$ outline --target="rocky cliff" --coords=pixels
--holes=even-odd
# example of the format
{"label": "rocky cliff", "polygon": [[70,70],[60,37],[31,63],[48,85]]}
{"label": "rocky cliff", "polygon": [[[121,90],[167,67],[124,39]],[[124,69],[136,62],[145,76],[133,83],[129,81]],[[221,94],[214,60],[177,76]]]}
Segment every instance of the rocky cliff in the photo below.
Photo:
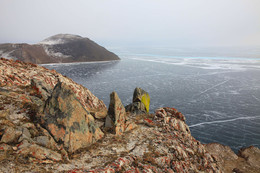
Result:
{"label": "rocky cliff", "polygon": [[260,150],[255,147],[241,149],[237,155],[228,147],[217,143],[207,144],[202,144],[191,135],[189,128],[185,121],[185,116],[173,108],[158,108],[153,114],[149,114],[150,95],[140,88],[136,88],[133,97],[133,103],[128,106],[129,110],[125,108],[116,92],[111,93],[109,108],[107,109],[103,102],[93,95],[89,90],[56,72],[33,64],[10,60],[1,58],[0,63],[0,172],[103,172],[182,172],[260,172]]}
{"label": "rocky cliff", "polygon": [[20,60],[26,62],[30,62],[35,64],[58,63],[84,62],[93,61],[102,61],[119,60],[119,57],[113,53],[100,46],[88,38],[84,38],[76,35],[64,34],[59,34],[48,38],[42,41],[37,44],[29,45],[31,44],[0,44],[0,57],[9,59]]}

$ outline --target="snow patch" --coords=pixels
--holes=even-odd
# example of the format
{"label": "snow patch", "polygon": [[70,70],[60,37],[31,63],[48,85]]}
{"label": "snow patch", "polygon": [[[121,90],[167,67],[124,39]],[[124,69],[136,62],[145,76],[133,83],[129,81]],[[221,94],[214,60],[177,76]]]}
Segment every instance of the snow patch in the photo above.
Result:
{"label": "snow patch", "polygon": [[61,39],[57,39],[55,40],[49,39],[51,40],[45,39],[47,40],[44,40],[38,43],[40,44],[51,45],[62,44],[66,43],[65,40]]}
{"label": "snow patch", "polygon": [[60,34],[53,36],[46,39],[38,43],[39,44],[49,45],[62,44],[69,42],[71,40],[79,39],[83,37],[81,37],[76,35],[66,34]]}
{"label": "snow patch", "polygon": [[2,50],[0,50],[0,57],[2,57],[8,59],[13,59],[15,60],[18,59],[10,55],[14,50],[9,52],[5,52]]}
{"label": "snow patch", "polygon": [[68,58],[72,57],[69,55],[65,55],[60,52],[56,52],[49,47],[47,46],[43,46],[44,49],[47,55],[57,58]]}

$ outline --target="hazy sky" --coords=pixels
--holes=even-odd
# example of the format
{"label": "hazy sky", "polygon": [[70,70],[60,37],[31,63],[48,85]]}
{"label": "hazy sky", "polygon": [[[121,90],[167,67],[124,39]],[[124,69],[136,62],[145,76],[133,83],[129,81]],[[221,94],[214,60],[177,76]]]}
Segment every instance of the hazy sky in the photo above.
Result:
{"label": "hazy sky", "polygon": [[68,33],[80,35],[108,45],[140,45],[144,44],[151,45],[185,45],[192,46],[196,45],[201,46],[239,46],[256,45],[260,46],[260,0],[0,0],[0,42],[23,42],[36,43],[50,36],[60,33]]}

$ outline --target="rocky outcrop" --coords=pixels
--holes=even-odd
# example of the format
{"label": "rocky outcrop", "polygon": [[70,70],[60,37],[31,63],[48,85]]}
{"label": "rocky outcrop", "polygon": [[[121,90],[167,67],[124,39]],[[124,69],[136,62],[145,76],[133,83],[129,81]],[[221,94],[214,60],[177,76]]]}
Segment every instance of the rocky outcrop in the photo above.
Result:
{"label": "rocky outcrop", "polygon": [[109,111],[103,102],[94,96],[89,90],[56,72],[36,65],[12,60],[0,59],[0,172],[105,172],[178,172],[182,173],[197,172],[243,172],[256,173],[260,170],[259,166],[260,150],[254,147],[241,149],[237,156],[229,147],[218,144],[202,144],[192,136],[188,126],[185,122],[185,116],[174,108],[165,107],[157,109],[154,114],[149,114],[147,105],[149,98],[147,93],[137,89],[134,95],[134,103],[139,102],[146,111],[140,114],[134,112],[126,112],[124,107],[116,92],[111,93]]}
{"label": "rocky outcrop", "polygon": [[129,121],[128,122],[128,118],[126,114],[125,108],[121,101],[116,92],[112,92],[110,95],[110,102],[108,112],[108,114],[106,118],[105,127],[111,129],[117,135],[122,135],[123,133],[123,132],[131,130],[136,126],[133,122]]}
{"label": "rocky outcrop", "polygon": [[95,118],[89,113],[99,114],[103,114],[108,111],[103,102],[93,95],[89,90],[56,72],[36,65],[19,61],[7,60],[2,58],[0,61],[0,135],[0,143],[6,145],[2,148],[5,152],[10,150],[22,159],[32,160],[45,163],[68,160],[68,155],[79,150],[87,147],[103,137],[103,133],[95,123]]}
{"label": "rocky outcrop", "polygon": [[68,85],[58,82],[53,90],[52,95],[48,99],[45,104],[44,110],[44,114],[40,114],[38,122],[45,128],[46,128],[53,137],[58,144],[63,144],[64,148],[71,154],[79,149],[84,148],[92,144],[103,137],[103,133],[97,126],[93,117],[82,105]]}
{"label": "rocky outcrop", "polygon": [[149,113],[150,97],[148,93],[142,89],[137,87],[138,88],[135,88],[133,96],[133,102],[125,107],[127,112],[131,112],[133,114],[142,114]]}
{"label": "rocky outcrop", "polygon": [[[2,91],[11,91],[12,89],[16,90],[27,91],[28,93],[23,94],[24,98],[28,97],[36,102],[37,98],[39,98],[44,102],[51,94],[58,81],[67,84],[72,91],[75,95],[75,96],[87,111],[92,112],[100,112],[101,114],[107,110],[105,104],[91,93],[88,89],[76,83],[70,79],[61,75],[54,70],[49,70],[43,67],[35,65],[36,64],[26,63],[19,61],[8,60],[1,57],[0,62],[1,66],[0,67],[0,86]],[[20,92],[19,95],[23,95]]]}
{"label": "rocky outcrop", "polygon": [[[178,172],[182,173],[187,172],[222,172],[222,169],[214,158],[210,154],[206,152],[204,145],[202,144],[191,136],[189,129],[185,122],[184,118],[180,112],[173,108],[161,108],[156,110],[155,114],[146,115],[142,118],[154,125],[148,125],[140,121],[140,117],[137,116],[134,118],[139,127],[128,133],[123,134],[121,138],[110,135],[107,135],[102,141],[101,145],[94,150],[90,150],[78,157],[80,158],[84,157],[90,160],[89,166],[85,164],[85,165],[78,164],[77,167],[85,167],[79,169],[72,165],[70,165],[70,172],[159,172],[173,172]],[[102,157],[98,154],[101,149],[102,151]],[[96,156],[99,156],[97,161]],[[79,163],[78,161],[73,164]],[[94,169],[90,167],[96,167]]]}
{"label": "rocky outcrop", "polygon": [[250,166],[253,166],[260,170],[260,149],[256,147],[251,146],[249,147],[240,149],[238,153],[238,156],[244,158]]}
{"label": "rocky outcrop", "polygon": [[259,173],[260,171],[260,149],[252,146],[250,147],[240,149],[237,156],[233,151],[232,151],[230,147],[226,146],[216,143],[209,143],[211,144],[206,144],[205,147],[206,151],[212,155],[218,162],[219,164],[222,168],[224,172],[246,173]]}
{"label": "rocky outcrop", "polygon": [[108,111],[108,115],[106,118],[106,122],[105,126],[108,128],[112,128],[114,132],[118,135],[120,135],[125,131],[126,121],[126,114],[125,109],[123,105],[116,92],[112,92],[110,95],[110,102]]}
{"label": "rocky outcrop", "polygon": [[28,44],[0,44],[0,57],[34,63],[36,64],[57,63],[85,62],[92,61],[102,61],[119,60],[119,57],[113,53],[100,46],[88,38],[84,38],[76,35],[66,34],[60,34],[53,36],[46,39],[37,44],[30,45]]}

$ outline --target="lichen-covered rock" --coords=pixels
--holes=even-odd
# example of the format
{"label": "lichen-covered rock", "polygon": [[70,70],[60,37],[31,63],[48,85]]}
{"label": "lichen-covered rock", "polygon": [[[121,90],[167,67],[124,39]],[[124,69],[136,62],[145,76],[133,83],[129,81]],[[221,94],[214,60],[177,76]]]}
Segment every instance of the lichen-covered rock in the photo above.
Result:
{"label": "lichen-covered rock", "polygon": [[135,115],[149,113],[150,97],[148,93],[142,89],[137,87],[138,88],[135,88],[133,96],[133,103],[130,104],[126,106],[126,110],[127,112],[131,112],[133,114],[137,114]]}
{"label": "lichen-covered rock", "polygon": [[110,102],[108,111],[108,115],[106,118],[106,122],[105,126],[108,128],[112,128],[114,132],[118,135],[122,135],[126,128],[126,113],[125,108],[122,103],[116,92],[112,92],[110,95]]}
{"label": "lichen-covered rock", "polygon": [[53,91],[51,96],[46,102],[44,110],[44,115],[39,116],[39,121],[50,133],[59,144],[63,144],[65,149],[69,152],[72,153],[79,149],[84,148],[95,142],[103,137],[103,133],[96,125],[93,117],[82,105],[73,92],[69,86],[63,83],[59,82],[55,87]]}
{"label": "lichen-covered rock", "polygon": [[50,95],[51,95],[53,88],[50,84],[49,86],[45,81],[42,81],[36,78],[35,78],[31,80],[31,87],[37,92],[35,93],[42,96],[44,100],[47,100]]}
{"label": "lichen-covered rock", "polygon": [[[24,87],[29,87],[30,90],[28,94],[23,96],[28,96],[33,89],[36,95],[42,95],[44,102],[52,92],[52,91],[58,82],[59,81],[68,85],[82,105],[89,111],[98,112],[102,112],[107,110],[105,105],[102,100],[100,100],[95,96],[86,88],[76,83],[70,79],[58,73],[54,70],[49,70],[43,67],[33,64],[29,63],[25,63],[21,61],[17,61],[9,60],[2,58],[0,58],[0,86],[3,90],[8,87],[7,91],[13,88],[14,90],[22,89],[23,93],[27,89]],[[18,94],[22,97],[21,93]]]}
{"label": "lichen-covered rock", "polygon": [[133,96],[133,103],[135,102],[139,102],[143,103],[147,112],[149,113],[150,99],[150,97],[148,93],[142,89],[137,87],[138,88],[135,88]]}
{"label": "lichen-covered rock", "polygon": [[95,120],[89,112],[93,113],[98,118],[102,118],[106,116],[107,109],[104,103],[96,97],[86,88],[76,83],[70,79],[61,75],[54,70],[49,70],[43,67],[34,64],[0,58],[0,143],[7,144],[14,148],[18,148],[17,155],[21,155],[21,146],[28,148],[34,144],[62,155],[64,160],[68,160],[67,150],[70,153],[90,145],[102,137],[103,133],[95,124]]}
{"label": "lichen-covered rock", "polygon": [[99,112],[93,111],[91,111],[90,114],[92,115],[97,119],[101,119],[106,118],[107,114],[107,110],[102,110],[104,111],[97,111]]}
{"label": "lichen-covered rock", "polygon": [[[222,171],[217,161],[208,153],[206,151],[203,144],[196,140],[192,137],[189,130],[185,128],[180,128],[177,126],[181,123],[185,124],[184,120],[184,116],[174,108],[161,108],[156,111],[152,118],[144,117],[145,121],[152,125],[148,126],[144,121],[137,128],[129,133],[122,134],[121,138],[114,138],[108,135],[102,141],[101,146],[81,156],[81,157],[86,158],[91,154],[92,158],[98,157],[98,161],[93,158],[89,165],[94,165],[95,169],[91,169],[91,167],[84,164],[85,168],[77,169],[71,169],[71,172],[159,172],[163,172],[167,173],[172,172],[182,173],[199,172],[212,172],[221,173]],[[176,125],[171,123],[172,120],[176,121]]]}
{"label": "lichen-covered rock", "polygon": [[132,103],[128,105],[126,107],[125,106],[126,112],[130,112],[133,116],[134,115],[146,114],[147,112],[145,108],[145,105],[141,102],[136,102]]}
{"label": "lichen-covered rock", "polygon": [[4,143],[8,143],[6,144],[10,143],[17,142],[19,137],[23,134],[21,132],[16,130],[15,128],[9,126],[7,127],[6,127],[1,138],[1,142]]}
{"label": "lichen-covered rock", "polygon": [[62,155],[54,151],[40,146],[35,144],[33,144],[26,147],[25,147],[19,150],[19,154],[23,156],[24,157],[31,157],[36,159],[38,160],[34,160],[39,162],[41,163],[44,163],[44,160],[56,161],[61,161],[62,159]]}

